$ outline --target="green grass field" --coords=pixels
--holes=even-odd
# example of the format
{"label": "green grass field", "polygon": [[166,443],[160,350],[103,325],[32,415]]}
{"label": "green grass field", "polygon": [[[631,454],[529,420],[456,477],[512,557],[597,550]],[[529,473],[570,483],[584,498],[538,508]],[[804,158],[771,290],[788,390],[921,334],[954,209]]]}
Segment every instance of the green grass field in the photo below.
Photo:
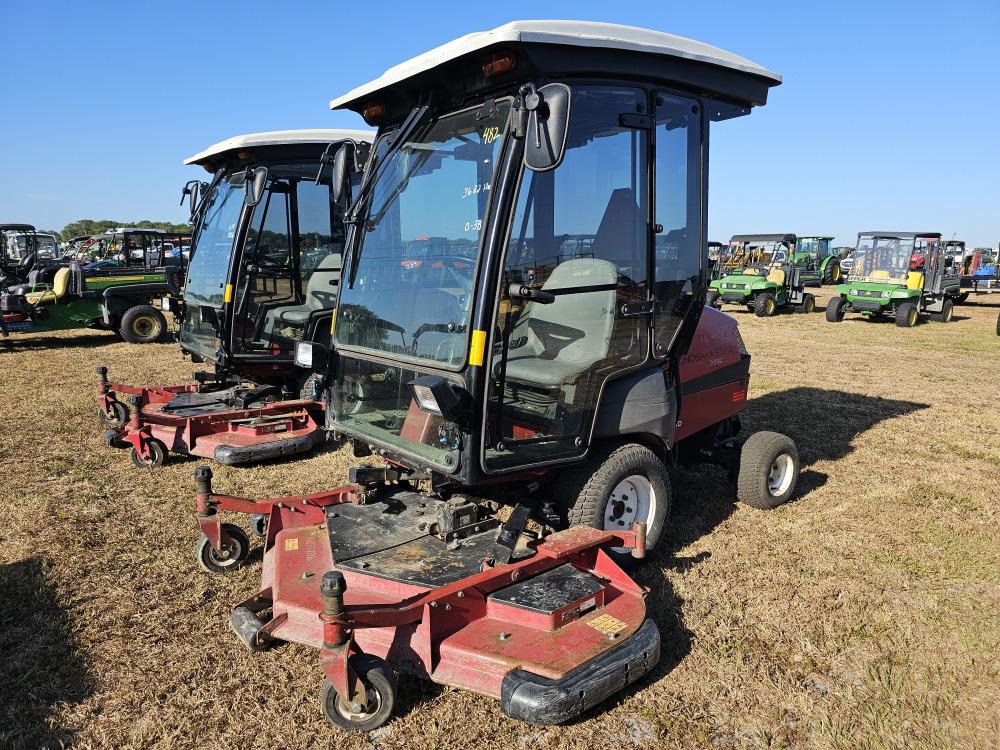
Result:
{"label": "green grass field", "polygon": [[[257,563],[227,578],[204,575],[194,562],[193,461],[178,460],[155,472],[135,470],[126,453],[102,446],[94,399],[96,365],[108,365],[112,378],[143,385],[186,382],[194,369],[174,345],[132,346],[102,332],[10,337],[0,353],[0,748],[532,748],[1000,748],[1000,339],[994,334],[1000,298],[984,296],[957,309],[955,322],[908,329],[851,318],[836,326],[823,318],[824,292],[817,313],[762,319],[735,309],[753,359],[748,428],[780,430],[797,439],[804,463],[798,500],[769,513],[734,505],[734,490],[716,468],[676,475],[674,512],[666,541],[640,573],[665,645],[660,665],[650,677],[567,727],[534,728],[505,719],[494,700],[401,677],[398,717],[371,735],[341,735],[323,720],[317,700],[322,677],[316,652],[290,644],[251,656],[230,632],[226,618],[232,606],[254,591],[260,576]],[[346,450],[330,451],[306,459],[249,469],[215,468],[217,492],[258,496],[314,491],[343,484],[354,460]]]}

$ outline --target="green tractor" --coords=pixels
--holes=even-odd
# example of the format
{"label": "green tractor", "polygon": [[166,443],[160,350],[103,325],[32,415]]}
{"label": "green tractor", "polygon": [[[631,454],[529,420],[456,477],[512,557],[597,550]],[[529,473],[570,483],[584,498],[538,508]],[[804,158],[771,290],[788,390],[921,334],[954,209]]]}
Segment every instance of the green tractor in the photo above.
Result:
{"label": "green tractor", "polygon": [[928,313],[940,322],[951,322],[961,292],[959,270],[949,266],[939,233],[919,232],[861,232],[859,236],[847,282],[837,286],[837,295],[828,302],[825,316],[828,322],[841,322],[847,312],[855,312],[870,320],[892,315],[898,327],[912,327],[921,321],[921,314]]}
{"label": "green tractor", "polygon": [[819,285],[819,274],[798,263],[795,255],[796,239],[795,234],[772,234],[768,235],[734,235],[729,242],[726,254],[721,257],[719,277],[710,282],[705,304],[721,308],[723,304],[744,306],[759,317],[771,317],[780,309],[789,309],[809,313],[815,310],[815,296],[805,292],[805,286]]}
{"label": "green tractor", "polygon": [[0,336],[5,338],[12,332],[34,333],[84,328],[111,330],[130,343],[151,343],[164,339],[168,332],[167,320],[156,304],[165,296],[179,294],[183,284],[183,258],[166,258],[165,232],[148,229],[115,229],[108,233],[100,256],[91,256],[86,264],[74,261],[58,268],[50,284],[25,284],[8,289],[0,298]]}
{"label": "green tractor", "polygon": [[818,279],[808,284],[818,286],[825,284],[838,284],[842,279],[842,274],[839,257],[831,248],[832,237],[826,236],[815,236],[813,237],[799,237],[795,243],[794,256],[797,265],[803,269],[807,274],[818,274]]}

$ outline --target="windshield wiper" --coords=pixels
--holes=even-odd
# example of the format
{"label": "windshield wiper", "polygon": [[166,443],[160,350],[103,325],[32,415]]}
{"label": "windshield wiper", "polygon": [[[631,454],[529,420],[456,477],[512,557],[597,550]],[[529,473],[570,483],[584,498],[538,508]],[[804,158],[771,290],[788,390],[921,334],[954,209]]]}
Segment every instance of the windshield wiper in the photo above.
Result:
{"label": "windshield wiper", "polygon": [[350,267],[348,271],[348,287],[353,288],[359,263],[361,251],[359,224],[359,217],[373,193],[377,178],[384,164],[400,143],[405,142],[423,121],[430,110],[430,104],[422,104],[414,107],[392,137],[392,144],[387,148],[382,157],[378,159],[366,170],[365,179],[359,189],[358,195],[346,213],[344,223],[353,227],[352,233]]}

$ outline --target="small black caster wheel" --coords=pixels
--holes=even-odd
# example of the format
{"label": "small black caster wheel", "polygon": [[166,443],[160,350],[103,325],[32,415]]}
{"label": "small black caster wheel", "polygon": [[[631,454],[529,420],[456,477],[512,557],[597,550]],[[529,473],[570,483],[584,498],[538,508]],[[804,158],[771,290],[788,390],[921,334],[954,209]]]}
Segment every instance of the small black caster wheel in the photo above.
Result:
{"label": "small black caster wheel", "polygon": [[268,515],[264,514],[253,514],[251,517],[250,527],[253,534],[257,537],[262,539],[266,537],[268,525]]}
{"label": "small black caster wheel", "polygon": [[110,407],[110,413],[104,411],[104,409],[99,409],[99,418],[103,424],[112,427],[118,427],[122,426],[128,422],[130,417],[128,408],[123,404],[117,401],[112,401]]}
{"label": "small black caster wheel", "polygon": [[230,541],[222,551],[215,550],[206,536],[202,535],[196,546],[196,557],[201,568],[207,572],[217,574],[229,573],[241,567],[249,557],[250,543],[248,535],[241,527],[228,523],[222,525],[222,530],[230,537]]}
{"label": "small black caster wheel", "polygon": [[368,655],[351,656],[350,663],[364,685],[368,696],[367,704],[351,703],[338,694],[328,679],[324,679],[321,697],[321,704],[323,712],[329,722],[339,728],[350,731],[371,731],[385,724],[392,715],[396,697],[396,682],[392,671],[381,659]]}
{"label": "small black caster wheel", "polygon": [[134,447],[131,449],[131,459],[135,466],[139,468],[150,469],[160,467],[165,463],[167,454],[167,449],[164,443],[156,439],[151,439],[147,441],[147,445],[149,452],[149,456],[144,458],[140,456]]}

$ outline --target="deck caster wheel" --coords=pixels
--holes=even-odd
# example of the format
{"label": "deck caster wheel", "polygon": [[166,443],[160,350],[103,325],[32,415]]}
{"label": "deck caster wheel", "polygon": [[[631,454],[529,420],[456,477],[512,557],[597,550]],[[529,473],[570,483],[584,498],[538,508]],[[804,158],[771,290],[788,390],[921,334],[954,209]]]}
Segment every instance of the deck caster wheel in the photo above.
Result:
{"label": "deck caster wheel", "polygon": [[131,451],[131,458],[134,465],[139,468],[148,469],[161,467],[166,462],[167,450],[165,444],[156,439],[151,439],[147,441],[147,446],[149,453],[148,457],[141,457],[134,446]]}
{"label": "deck caster wheel", "polygon": [[[655,548],[669,514],[671,500],[670,481],[666,466],[651,450],[641,445],[631,443],[596,452],[583,464],[560,473],[556,483],[556,498],[558,506],[570,525],[586,525],[594,528],[613,531],[628,531],[637,521],[646,523],[647,549],[651,551]],[[634,560],[626,549],[613,549],[615,560],[628,566]]]}
{"label": "deck caster wheel", "polygon": [[385,724],[392,715],[396,698],[396,683],[392,672],[383,661],[375,657],[362,655],[351,658],[351,665],[364,685],[368,696],[367,705],[352,704],[337,693],[328,679],[324,679],[321,697],[322,710],[328,721],[335,726],[350,731],[371,731]]}
{"label": "deck caster wheel", "polygon": [[777,308],[777,304],[774,296],[769,293],[761,293],[755,298],[754,311],[757,317],[770,317],[776,314]]}
{"label": "deck caster wheel", "polygon": [[207,572],[217,574],[229,573],[241,567],[249,557],[250,547],[249,537],[243,529],[233,524],[223,524],[222,528],[232,541],[222,551],[218,551],[213,548],[208,538],[202,535],[196,546],[196,557],[201,568]]}
{"label": "deck caster wheel", "polygon": [[764,510],[774,508],[788,501],[793,495],[799,474],[800,462],[796,445],[790,438],[780,433],[761,431],[751,435],[741,449],[737,485],[737,496],[740,501],[752,507]]}
{"label": "deck caster wheel", "polygon": [[111,427],[119,427],[125,424],[129,421],[130,416],[128,408],[123,404],[117,401],[112,401],[110,407],[110,414],[105,412],[104,409],[99,409],[99,417],[102,424]]}
{"label": "deck caster wheel", "polygon": [[253,534],[257,537],[262,539],[267,536],[268,516],[265,514],[253,514],[251,517],[250,527]]}

